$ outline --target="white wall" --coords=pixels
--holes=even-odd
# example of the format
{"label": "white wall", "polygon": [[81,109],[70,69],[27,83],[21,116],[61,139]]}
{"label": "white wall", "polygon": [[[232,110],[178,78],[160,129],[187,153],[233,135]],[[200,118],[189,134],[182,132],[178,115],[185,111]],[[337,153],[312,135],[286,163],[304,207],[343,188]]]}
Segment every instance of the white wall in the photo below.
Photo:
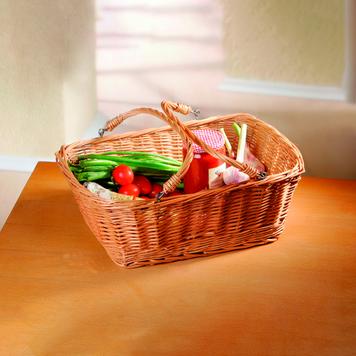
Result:
{"label": "white wall", "polygon": [[0,130],[1,135],[0,146],[0,156],[31,156],[52,157],[61,144],[79,138],[94,116],[96,109],[95,66],[95,16],[93,0],[62,1],[20,0],[1,0],[0,5]]}

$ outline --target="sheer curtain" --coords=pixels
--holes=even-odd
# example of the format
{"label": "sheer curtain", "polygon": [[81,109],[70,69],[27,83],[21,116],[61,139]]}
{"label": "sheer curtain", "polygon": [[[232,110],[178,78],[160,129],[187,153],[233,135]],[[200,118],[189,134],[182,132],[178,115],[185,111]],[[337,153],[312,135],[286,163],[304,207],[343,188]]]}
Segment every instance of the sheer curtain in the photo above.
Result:
{"label": "sheer curtain", "polygon": [[157,106],[162,99],[176,100],[200,107],[207,105],[207,98],[213,96],[223,76],[222,21],[221,6],[217,0],[129,0],[118,1],[101,0],[97,2],[97,58],[98,104],[100,110],[109,116],[141,105]]}

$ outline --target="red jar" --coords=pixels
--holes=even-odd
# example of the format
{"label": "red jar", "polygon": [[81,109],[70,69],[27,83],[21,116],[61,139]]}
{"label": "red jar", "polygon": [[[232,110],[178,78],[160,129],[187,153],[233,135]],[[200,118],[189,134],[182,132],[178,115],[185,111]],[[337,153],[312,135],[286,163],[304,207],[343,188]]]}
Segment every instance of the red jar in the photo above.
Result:
{"label": "red jar", "polygon": [[[184,185],[184,193],[194,193],[204,189],[211,189],[219,187],[223,185],[222,172],[226,169],[226,165],[223,161],[212,156],[204,151],[200,146],[193,144],[193,159],[186,174],[183,179]],[[202,130],[194,130],[193,132],[200,140],[204,142],[216,151],[223,154],[226,154],[223,135],[218,130]],[[187,151],[185,147],[183,147],[183,156],[186,156]]]}

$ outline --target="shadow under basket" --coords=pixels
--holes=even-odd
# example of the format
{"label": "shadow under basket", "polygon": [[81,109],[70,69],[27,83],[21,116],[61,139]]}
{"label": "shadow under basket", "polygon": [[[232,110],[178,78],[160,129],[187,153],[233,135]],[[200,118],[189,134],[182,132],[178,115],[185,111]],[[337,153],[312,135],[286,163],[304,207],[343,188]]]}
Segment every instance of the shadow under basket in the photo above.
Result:
{"label": "shadow under basket", "polygon": [[[116,265],[132,268],[205,256],[266,244],[277,240],[282,232],[293,193],[304,171],[304,163],[300,152],[295,145],[273,127],[249,114],[232,114],[182,123],[173,113],[187,114],[193,110],[185,105],[162,101],[162,111],[149,108],[134,109],[109,121],[103,131],[110,131],[127,118],[141,114],[153,115],[167,122],[169,126],[116,135],[110,135],[62,146],[56,154],[57,162],[68,181],[86,223]],[[79,155],[112,151],[141,151],[157,153],[182,161],[182,144],[202,143],[190,130],[224,128],[230,142],[234,142],[233,122],[244,123],[248,125],[247,141],[251,150],[267,168],[267,176],[259,180],[257,171],[245,164],[239,164],[224,156],[224,160],[250,175],[250,181],[237,185],[231,185],[190,194],[164,197],[159,201],[152,200],[116,201],[105,200],[92,193],[79,183],[69,168],[68,161],[73,162]],[[166,192],[174,189],[184,175],[193,155],[188,154],[183,162],[182,169],[163,186]],[[205,147],[208,153],[219,156],[211,147]]]}

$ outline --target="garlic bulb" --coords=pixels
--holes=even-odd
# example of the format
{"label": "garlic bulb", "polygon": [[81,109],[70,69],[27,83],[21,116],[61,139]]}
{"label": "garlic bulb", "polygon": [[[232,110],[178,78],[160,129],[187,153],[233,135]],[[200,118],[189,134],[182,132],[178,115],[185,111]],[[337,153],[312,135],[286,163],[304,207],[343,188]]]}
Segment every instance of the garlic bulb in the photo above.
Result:
{"label": "garlic bulb", "polygon": [[224,182],[226,185],[235,184],[241,183],[245,181],[247,181],[251,178],[245,173],[240,171],[235,167],[229,166],[223,173],[223,178]]}

